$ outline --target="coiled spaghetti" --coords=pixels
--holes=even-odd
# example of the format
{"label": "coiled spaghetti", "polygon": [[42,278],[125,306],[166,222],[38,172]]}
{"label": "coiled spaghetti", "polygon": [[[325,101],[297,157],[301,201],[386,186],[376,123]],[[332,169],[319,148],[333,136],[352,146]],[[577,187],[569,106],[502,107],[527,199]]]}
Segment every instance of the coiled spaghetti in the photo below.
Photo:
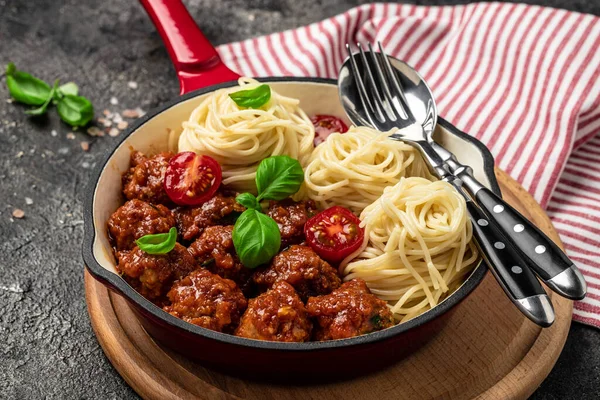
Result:
{"label": "coiled spaghetti", "polygon": [[240,191],[256,192],[254,179],[257,166],[264,159],[273,155],[286,155],[299,160],[302,166],[306,166],[313,150],[314,128],[309,118],[299,106],[299,100],[280,95],[271,89],[271,99],[267,104],[259,109],[240,109],[228,95],[232,92],[254,88],[261,83],[249,78],[239,78],[239,86],[216,91],[207,97],[191,114],[189,120],[183,123],[184,130],[179,138],[178,151],[192,151],[211,156],[220,163],[223,173],[223,184]]}
{"label": "coiled spaghetti", "polygon": [[429,173],[424,162],[415,148],[403,142],[390,139],[389,135],[393,132],[381,132],[365,127],[352,127],[344,134],[335,133],[330,135],[325,142],[316,147],[305,170],[305,184],[309,198],[316,201],[323,209],[337,204],[348,208],[358,214],[367,206],[379,198],[386,187],[396,184],[402,177],[411,176],[430,177]]}
{"label": "coiled spaghetti", "polygon": [[472,226],[467,214],[465,200],[451,185],[443,181],[431,182],[423,177],[402,178],[395,186],[386,188],[382,196],[363,210],[360,217],[365,231],[365,246],[352,262],[341,266],[345,281],[355,278],[363,278],[372,292],[380,298],[388,302],[396,319],[406,321],[437,305],[443,298],[461,284],[478,259],[478,252],[472,240]]}

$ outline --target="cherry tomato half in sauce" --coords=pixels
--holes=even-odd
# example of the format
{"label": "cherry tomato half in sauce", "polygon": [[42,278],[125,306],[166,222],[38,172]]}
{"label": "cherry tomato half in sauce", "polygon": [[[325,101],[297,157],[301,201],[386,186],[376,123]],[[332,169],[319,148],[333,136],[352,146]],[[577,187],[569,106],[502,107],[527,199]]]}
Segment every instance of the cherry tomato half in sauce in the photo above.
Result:
{"label": "cherry tomato half in sauce", "polygon": [[336,132],[345,133],[348,129],[347,125],[339,118],[329,115],[316,115],[311,118],[311,122],[312,122],[315,128],[315,137],[314,142],[315,146],[325,141],[328,136],[332,133]]}
{"label": "cherry tomato half in sauce", "polygon": [[304,232],[308,243],[313,250],[322,258],[327,261],[335,264],[340,262],[349,255],[358,249],[362,245],[364,237],[364,230],[359,225],[361,221],[349,210],[340,206],[333,206],[316,215],[307,221],[304,227]]}
{"label": "cherry tomato half in sauce", "polygon": [[165,173],[164,183],[164,187],[170,199],[178,205],[188,205],[192,206],[202,204],[211,198],[215,193],[219,187],[222,179],[222,171],[220,166],[217,161],[210,157],[205,155],[198,155],[193,152],[181,152],[174,156],[170,161]]}

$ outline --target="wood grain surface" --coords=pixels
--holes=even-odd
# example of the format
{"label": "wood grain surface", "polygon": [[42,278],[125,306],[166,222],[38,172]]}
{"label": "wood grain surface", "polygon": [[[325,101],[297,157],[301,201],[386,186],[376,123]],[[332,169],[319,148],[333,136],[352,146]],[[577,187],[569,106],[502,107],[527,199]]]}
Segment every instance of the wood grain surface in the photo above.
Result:
{"label": "wood grain surface", "polygon": [[[145,332],[124,299],[109,291],[85,272],[86,299],[93,328],[105,353],[116,369],[133,389],[145,399],[322,399],[326,398],[389,399],[524,399],[531,395],[552,369],[564,345],[571,321],[572,302],[551,293],[557,320],[551,328],[541,329],[522,316],[506,297],[490,273],[482,283],[459,307],[442,331],[418,351],[384,370],[352,380],[310,385],[247,381],[213,371],[156,344]],[[560,241],[547,216],[535,201],[521,186],[502,171],[497,169],[496,173],[506,200],[526,215],[556,242]]]}

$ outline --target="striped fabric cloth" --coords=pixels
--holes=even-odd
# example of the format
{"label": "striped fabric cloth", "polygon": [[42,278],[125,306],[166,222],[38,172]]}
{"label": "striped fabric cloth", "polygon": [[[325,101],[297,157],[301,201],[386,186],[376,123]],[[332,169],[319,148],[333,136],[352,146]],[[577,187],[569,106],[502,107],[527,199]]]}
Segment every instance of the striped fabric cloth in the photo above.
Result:
{"label": "striped fabric cloth", "polygon": [[371,4],[361,6],[327,20],[297,29],[221,46],[217,49],[228,67],[246,76],[303,76],[335,78],[345,56],[344,43],[381,41],[388,53],[409,63],[423,75],[432,88],[441,114],[460,129],[474,135],[490,148],[499,166],[522,184],[549,213],[571,257],[585,275],[589,289],[587,298],[575,304],[574,320],[600,327],[600,19],[593,16],[549,8],[508,3],[477,3],[463,6],[430,7],[392,4]]}

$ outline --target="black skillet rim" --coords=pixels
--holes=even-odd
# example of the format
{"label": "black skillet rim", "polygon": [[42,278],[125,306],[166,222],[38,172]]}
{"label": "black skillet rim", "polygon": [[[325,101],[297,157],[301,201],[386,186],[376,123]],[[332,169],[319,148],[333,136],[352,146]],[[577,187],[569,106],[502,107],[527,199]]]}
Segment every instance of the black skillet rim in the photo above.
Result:
{"label": "black skillet rim", "polygon": [[[152,110],[131,124],[126,131],[122,133],[120,139],[95,167],[85,191],[83,211],[84,219],[83,260],[88,270],[94,278],[113,287],[121,294],[141,307],[147,312],[167,324],[192,334],[229,344],[267,350],[288,351],[313,351],[348,347],[383,341],[431,321],[449,310],[465,298],[480,284],[486,274],[487,270],[482,261],[462,285],[449,297],[432,309],[409,321],[384,330],[352,338],[329,341],[298,343],[287,343],[264,341],[249,339],[214,331],[188,323],[167,313],[139,294],[119,276],[103,268],[97,261],[93,253],[93,245],[95,238],[93,211],[93,202],[99,178],[114,153],[127,139],[135,131],[153,117],[167,110],[176,104],[206,93],[235,85],[237,81],[230,81],[193,91],[172,100]],[[484,162],[484,170],[490,181],[492,191],[497,194],[501,194],[494,172],[494,158],[487,148],[478,140],[459,130],[440,116],[438,123],[458,137],[473,144],[482,154]],[[336,80],[324,78],[272,77],[270,78],[259,78],[261,82],[304,82],[337,85]]]}

